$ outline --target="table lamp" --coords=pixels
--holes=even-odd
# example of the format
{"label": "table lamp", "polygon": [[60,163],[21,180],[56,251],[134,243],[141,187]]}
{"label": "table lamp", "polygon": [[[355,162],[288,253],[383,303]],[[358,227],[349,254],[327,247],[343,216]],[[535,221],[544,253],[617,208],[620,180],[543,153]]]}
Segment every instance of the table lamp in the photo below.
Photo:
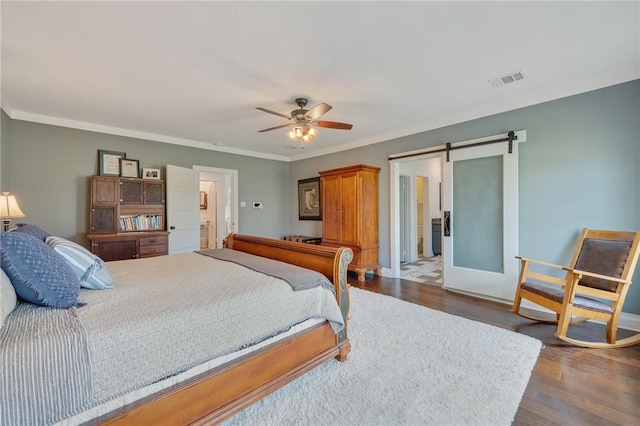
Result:
{"label": "table lamp", "polygon": [[0,195],[0,218],[3,224],[3,231],[6,232],[9,230],[10,219],[17,218],[25,217],[25,214],[23,213],[18,205],[14,195],[9,195],[9,192],[2,192],[2,195]]}

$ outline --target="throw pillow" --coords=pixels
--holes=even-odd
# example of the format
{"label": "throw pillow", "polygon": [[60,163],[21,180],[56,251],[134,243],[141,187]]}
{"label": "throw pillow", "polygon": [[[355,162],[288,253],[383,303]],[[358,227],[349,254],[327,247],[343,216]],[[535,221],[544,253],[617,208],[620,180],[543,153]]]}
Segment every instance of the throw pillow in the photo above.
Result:
{"label": "throw pillow", "polygon": [[43,241],[47,238],[50,234],[42,229],[35,225],[29,224],[19,223],[15,229],[11,230],[11,232],[15,232],[28,234],[33,236]]}
{"label": "throw pillow", "polygon": [[25,301],[39,305],[60,308],[67,308],[73,306],[78,306],[78,297],[80,286],[79,280],[71,269],[57,253],[43,241],[31,235],[15,232],[0,233],[0,254],[1,266],[8,276],[18,296]]}
{"label": "throw pillow", "polygon": [[0,329],[4,323],[5,318],[13,311],[15,307],[17,302],[17,298],[16,293],[13,287],[9,278],[4,271],[5,270],[0,269]]}
{"label": "throw pillow", "polygon": [[110,274],[103,260],[78,244],[60,237],[50,236],[44,241],[59,254],[60,254],[73,271],[80,280],[81,287],[91,289],[106,289],[114,287]]}

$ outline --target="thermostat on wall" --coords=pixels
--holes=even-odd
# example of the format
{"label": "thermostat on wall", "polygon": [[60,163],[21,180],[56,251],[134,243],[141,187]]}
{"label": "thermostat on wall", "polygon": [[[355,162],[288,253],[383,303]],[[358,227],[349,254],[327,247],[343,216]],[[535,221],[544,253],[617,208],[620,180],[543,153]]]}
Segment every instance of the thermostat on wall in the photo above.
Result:
{"label": "thermostat on wall", "polygon": [[254,201],[252,204],[254,209],[263,209],[263,205],[262,202],[258,202]]}

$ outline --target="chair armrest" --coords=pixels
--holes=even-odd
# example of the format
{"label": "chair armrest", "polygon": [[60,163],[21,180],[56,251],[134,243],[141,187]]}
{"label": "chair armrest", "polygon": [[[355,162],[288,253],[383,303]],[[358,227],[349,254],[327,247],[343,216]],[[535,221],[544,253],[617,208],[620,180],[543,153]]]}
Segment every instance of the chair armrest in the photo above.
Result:
{"label": "chair armrest", "polygon": [[519,260],[542,265],[552,267],[559,269],[566,269],[566,267],[561,265],[558,265],[542,261],[526,258],[519,256],[514,256]]}
{"label": "chair armrest", "polygon": [[627,284],[631,283],[631,280],[618,278],[585,271],[575,269],[568,267],[563,267],[564,270],[580,275],[584,275],[587,276],[606,280],[620,283]]}

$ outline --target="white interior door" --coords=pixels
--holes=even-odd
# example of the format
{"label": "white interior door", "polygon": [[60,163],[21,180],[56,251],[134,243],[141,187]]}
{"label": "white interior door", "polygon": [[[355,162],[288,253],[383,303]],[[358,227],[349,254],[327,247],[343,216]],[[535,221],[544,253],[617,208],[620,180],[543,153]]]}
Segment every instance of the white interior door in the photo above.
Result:
{"label": "white interior door", "polygon": [[199,214],[200,210],[200,192],[199,171],[172,165],[166,165],[166,186],[167,220],[169,235],[169,246],[168,250],[170,254],[200,250],[200,219]]}
{"label": "white interior door", "polygon": [[505,300],[513,300],[518,273],[518,263],[516,259],[518,244],[518,143],[513,142],[513,152],[508,154],[508,142],[502,142],[450,151],[450,161],[443,160],[443,253],[444,287]]}

